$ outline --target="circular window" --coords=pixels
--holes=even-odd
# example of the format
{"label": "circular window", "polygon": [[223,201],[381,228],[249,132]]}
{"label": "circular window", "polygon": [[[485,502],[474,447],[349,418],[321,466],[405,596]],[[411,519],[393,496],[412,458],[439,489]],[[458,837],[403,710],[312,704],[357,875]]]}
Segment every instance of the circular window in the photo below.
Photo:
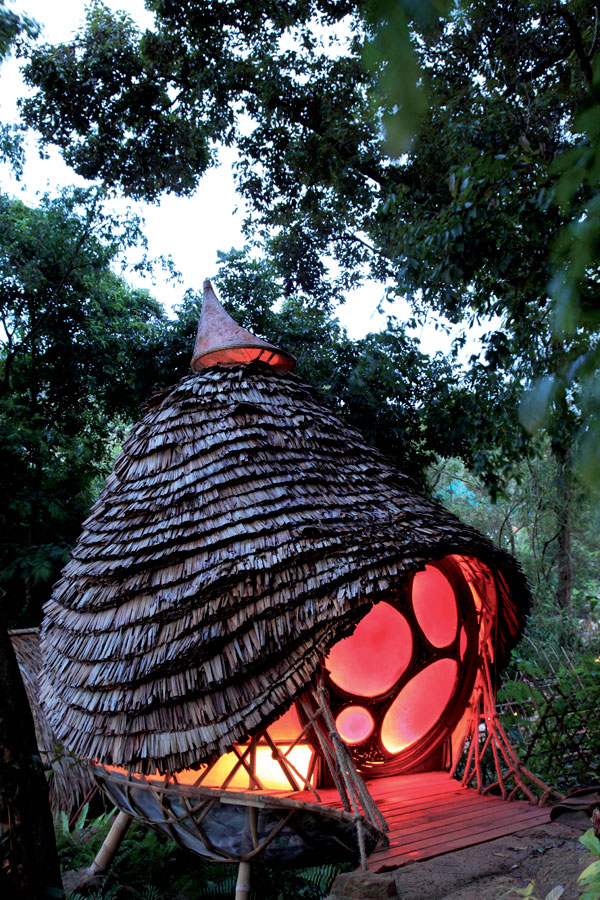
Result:
{"label": "circular window", "polygon": [[353,633],[333,647],[324,663],[326,680],[338,732],[350,748],[358,769],[366,774],[385,775],[422,768],[428,760],[441,759],[441,745],[462,716],[474,683],[477,655],[477,619],[473,596],[458,564],[450,557],[429,565],[410,579],[405,593],[390,596],[374,605],[358,624]]}
{"label": "circular window", "polygon": [[336,727],[343,740],[350,746],[360,744],[370,737],[375,727],[375,722],[370,712],[365,707],[353,705],[343,708],[336,718]]}

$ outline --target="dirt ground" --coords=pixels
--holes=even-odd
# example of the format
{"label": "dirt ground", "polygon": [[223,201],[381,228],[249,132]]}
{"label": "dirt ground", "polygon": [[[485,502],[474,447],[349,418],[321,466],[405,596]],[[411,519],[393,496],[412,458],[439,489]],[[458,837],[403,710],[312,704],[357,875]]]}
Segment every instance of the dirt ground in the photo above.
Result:
{"label": "dirt ground", "polygon": [[[539,896],[543,898],[555,886],[562,885],[565,889],[561,900],[577,900],[580,895],[577,885],[577,877],[587,863],[582,860],[587,851],[578,841],[581,831],[559,823],[533,827],[500,839],[425,861],[410,864],[387,874],[393,876],[397,886],[398,897],[404,900],[498,900],[513,888],[524,888],[531,880],[535,880]],[[512,891],[507,897],[518,897]]]}

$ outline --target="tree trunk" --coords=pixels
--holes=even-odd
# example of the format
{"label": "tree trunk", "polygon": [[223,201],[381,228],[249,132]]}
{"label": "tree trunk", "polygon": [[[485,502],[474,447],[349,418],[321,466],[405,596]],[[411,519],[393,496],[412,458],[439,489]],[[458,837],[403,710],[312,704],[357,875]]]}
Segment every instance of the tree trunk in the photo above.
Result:
{"label": "tree trunk", "polygon": [[19,669],[0,609],[0,741],[0,896],[17,900],[29,900],[64,896],[48,798],[48,787],[36,742],[33,720]]}
{"label": "tree trunk", "polygon": [[573,564],[571,550],[572,516],[572,496],[573,492],[572,475],[572,452],[570,448],[562,448],[556,455],[559,467],[558,474],[557,507],[557,542],[558,546],[557,563],[557,601],[560,609],[569,609],[571,606],[573,586]]}

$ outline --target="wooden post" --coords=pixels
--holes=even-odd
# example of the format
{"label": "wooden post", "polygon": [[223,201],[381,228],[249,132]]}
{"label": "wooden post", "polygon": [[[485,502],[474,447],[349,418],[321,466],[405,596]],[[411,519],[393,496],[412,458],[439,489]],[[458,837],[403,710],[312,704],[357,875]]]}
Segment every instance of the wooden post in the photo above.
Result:
{"label": "wooden post", "polygon": [[250,894],[250,883],[251,863],[242,860],[239,865],[236,887],[235,900],[249,900]]}
{"label": "wooden post", "polygon": [[132,817],[121,810],[117,816],[109,832],[96,857],[90,866],[88,871],[90,875],[102,875],[108,870],[123,840],[132,821]]}

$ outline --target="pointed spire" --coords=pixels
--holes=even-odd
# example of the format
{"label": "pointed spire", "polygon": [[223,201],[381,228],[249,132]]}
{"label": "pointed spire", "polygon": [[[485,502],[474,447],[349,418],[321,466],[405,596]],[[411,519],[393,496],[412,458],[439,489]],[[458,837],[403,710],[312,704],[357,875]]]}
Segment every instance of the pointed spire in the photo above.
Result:
{"label": "pointed spire", "polygon": [[237,324],[222,307],[209,280],[204,281],[203,305],[191,365],[194,372],[216,365],[237,365],[259,360],[282,371],[291,371],[295,366],[296,362],[293,356],[258,338]]}

